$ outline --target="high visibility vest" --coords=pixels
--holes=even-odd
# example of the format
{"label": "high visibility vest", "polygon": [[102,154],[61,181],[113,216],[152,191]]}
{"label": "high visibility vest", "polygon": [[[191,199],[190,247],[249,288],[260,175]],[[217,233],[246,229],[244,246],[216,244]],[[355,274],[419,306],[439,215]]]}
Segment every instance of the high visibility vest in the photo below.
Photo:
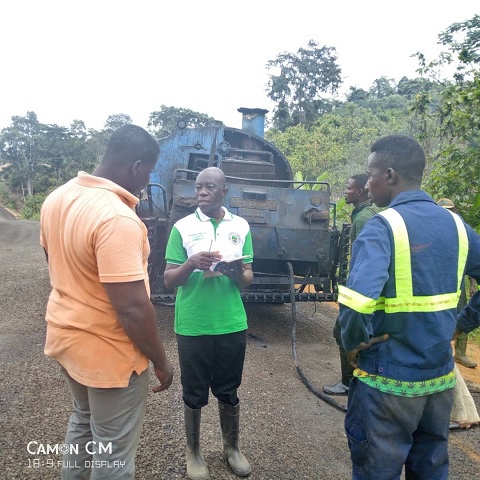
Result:
{"label": "high visibility vest", "polygon": [[467,259],[469,244],[465,226],[459,216],[449,211],[455,222],[458,233],[459,244],[457,276],[457,291],[449,293],[426,296],[413,295],[413,287],[410,246],[407,228],[401,215],[395,209],[391,208],[377,214],[383,216],[389,224],[393,233],[395,269],[395,280],[396,298],[382,297],[375,299],[367,297],[344,286],[339,285],[338,302],[362,314],[371,314],[378,310],[382,310],[387,313],[410,312],[433,312],[456,308],[461,294],[461,285]]}

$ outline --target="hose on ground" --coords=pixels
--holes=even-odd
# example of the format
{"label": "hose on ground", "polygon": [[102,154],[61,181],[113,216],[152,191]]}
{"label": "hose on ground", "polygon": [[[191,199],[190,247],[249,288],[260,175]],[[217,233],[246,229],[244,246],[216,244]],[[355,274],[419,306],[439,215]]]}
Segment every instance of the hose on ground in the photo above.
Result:
{"label": "hose on ground", "polygon": [[316,396],[331,406],[343,412],[347,412],[347,407],[330,396],[319,390],[309,381],[299,363],[296,343],[297,345],[296,332],[297,327],[296,316],[296,311],[295,292],[293,268],[290,262],[287,262],[291,284],[290,285],[291,310],[292,314],[291,325],[292,353],[296,369],[304,385]]}

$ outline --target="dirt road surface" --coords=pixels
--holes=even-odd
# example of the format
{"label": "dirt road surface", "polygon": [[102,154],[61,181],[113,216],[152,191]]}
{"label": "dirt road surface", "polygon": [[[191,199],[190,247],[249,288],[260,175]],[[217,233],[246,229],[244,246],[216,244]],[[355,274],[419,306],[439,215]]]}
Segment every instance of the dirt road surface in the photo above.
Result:
{"label": "dirt road surface", "polygon": [[[60,479],[61,456],[57,454],[29,453],[40,448],[63,443],[67,420],[71,411],[71,398],[57,365],[43,354],[45,331],[44,313],[49,291],[48,271],[43,253],[38,243],[39,227],[37,222],[4,219],[0,224],[0,347],[0,361],[3,374],[0,398],[0,430],[2,434],[2,447],[0,453],[0,479]],[[240,392],[242,404],[242,447],[253,466],[252,480],[307,479],[345,480],[350,478],[350,458],[343,426],[344,414],[319,399],[303,385],[294,367],[291,350],[290,305],[247,305],[249,316],[249,332],[244,380]],[[160,394],[149,393],[145,423],[137,458],[137,478],[142,480],[185,479],[185,453],[182,403],[171,307],[157,307],[159,329],[162,333],[168,354],[176,368],[176,377],[171,389]],[[298,304],[297,329],[298,356],[303,369],[315,388],[339,379],[339,369],[336,347],[331,333],[337,311],[336,304],[311,304]],[[450,438],[451,480],[480,479],[480,427],[465,431],[453,431]],[[219,423],[216,403],[212,400],[203,411],[202,442],[204,455],[209,465],[212,479],[234,479],[222,459]],[[478,408],[480,393],[473,393]]]}

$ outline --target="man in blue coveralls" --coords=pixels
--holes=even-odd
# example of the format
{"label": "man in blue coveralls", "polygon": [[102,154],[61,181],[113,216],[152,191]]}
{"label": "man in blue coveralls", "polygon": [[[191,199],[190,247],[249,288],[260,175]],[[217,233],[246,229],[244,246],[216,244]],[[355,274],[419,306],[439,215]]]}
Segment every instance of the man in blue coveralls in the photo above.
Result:
{"label": "man in blue coveralls", "polygon": [[[478,281],[480,277],[480,236],[457,215],[439,206],[420,187],[425,164],[425,155],[420,145],[411,137],[400,135],[382,137],[372,145],[367,167],[369,196],[378,207],[390,207],[373,217],[365,226],[353,245],[351,267],[346,286],[339,286],[340,318],[342,341],[350,362],[356,367],[349,391],[345,427],[352,459],[354,479],[399,479],[404,465],[406,479],[446,479],[448,475],[448,446],[449,416],[452,405],[455,380],[451,343],[457,323],[456,311],[463,275],[468,274]],[[471,320],[460,325],[467,331],[475,321]]]}

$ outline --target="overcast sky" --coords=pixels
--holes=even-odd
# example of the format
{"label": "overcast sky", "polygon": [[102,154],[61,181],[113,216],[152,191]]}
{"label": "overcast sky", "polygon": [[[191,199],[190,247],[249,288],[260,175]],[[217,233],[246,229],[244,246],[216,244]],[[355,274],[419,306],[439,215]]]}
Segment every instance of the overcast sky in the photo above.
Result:
{"label": "overcast sky", "polygon": [[346,91],[350,85],[368,89],[376,78],[384,76],[398,80],[403,76],[414,78],[418,62],[410,56],[419,50],[432,59],[438,52],[437,35],[452,23],[467,20],[480,11],[479,0],[406,0],[392,2],[387,0],[339,0],[333,1],[309,0],[244,0],[240,1],[216,0],[5,0],[0,5],[0,129],[10,125],[13,114],[23,116],[29,111],[35,111],[40,122],[69,126],[74,119],[83,120],[88,128],[102,129],[109,114],[130,114],[134,123],[146,127],[150,113],[164,105],[185,108],[207,114],[233,127],[241,128],[241,116],[236,109],[240,107],[274,108],[264,91],[269,77],[265,64],[285,51],[294,53],[312,38],[320,44],[336,48]]}

